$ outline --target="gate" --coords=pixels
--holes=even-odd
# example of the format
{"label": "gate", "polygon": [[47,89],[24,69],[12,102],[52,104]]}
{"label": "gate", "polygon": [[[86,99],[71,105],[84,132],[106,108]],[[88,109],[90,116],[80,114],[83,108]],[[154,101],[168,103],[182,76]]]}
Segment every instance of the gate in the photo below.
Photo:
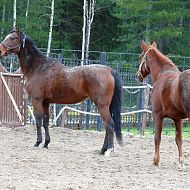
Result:
{"label": "gate", "polygon": [[23,74],[7,73],[0,72],[0,124],[13,127],[16,126],[25,125],[27,121],[27,97],[25,97],[26,94],[24,90],[24,78]]}

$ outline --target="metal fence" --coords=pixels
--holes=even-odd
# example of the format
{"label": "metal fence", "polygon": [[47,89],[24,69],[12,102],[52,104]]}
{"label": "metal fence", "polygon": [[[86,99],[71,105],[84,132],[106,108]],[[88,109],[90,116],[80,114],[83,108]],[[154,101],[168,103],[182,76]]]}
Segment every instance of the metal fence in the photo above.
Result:
{"label": "metal fence", "polygon": [[[149,98],[149,94],[151,93],[151,87],[148,96],[146,92],[148,87],[151,82],[149,77],[144,83],[140,83],[136,78],[136,73],[137,67],[139,63],[139,55],[137,54],[126,53],[106,52],[90,51],[89,56],[88,64],[104,64],[111,67],[119,72],[122,80],[123,86],[123,90],[122,121],[122,127],[129,131],[133,128],[138,128],[141,133],[144,130],[142,125],[145,125],[151,128],[152,124],[151,114],[147,111],[137,112],[140,110],[151,110]],[[97,112],[96,108],[90,100],[88,100],[81,104],[69,105],[56,105],[51,107],[51,117],[50,122],[55,123],[58,125],[64,125],[68,127],[77,128],[94,128],[98,130],[102,130],[102,122],[100,117],[96,114]],[[50,56],[58,59],[65,65],[72,66],[76,66],[81,64],[81,58],[80,60],[81,51],[72,50],[74,51],[54,49],[51,52]],[[11,72],[17,70],[19,66],[18,61],[16,56],[12,55],[0,60],[7,70]],[[181,69],[179,70],[189,69],[188,63],[190,63],[190,57],[169,56],[173,61]],[[29,117],[28,121],[32,123],[34,119],[32,115],[32,108],[29,104]],[[171,120],[165,120],[165,124],[171,125]],[[63,114],[60,114],[60,110],[64,110]],[[45,53],[45,48],[40,50]],[[85,114],[82,112],[93,113],[91,114]],[[143,124],[143,119],[147,121]],[[65,106],[69,106],[70,107],[66,109]]]}

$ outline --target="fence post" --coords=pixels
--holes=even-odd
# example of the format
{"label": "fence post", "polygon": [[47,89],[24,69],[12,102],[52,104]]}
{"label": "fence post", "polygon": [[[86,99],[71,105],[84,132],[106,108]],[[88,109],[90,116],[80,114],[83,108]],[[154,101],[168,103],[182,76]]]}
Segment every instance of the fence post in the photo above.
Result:
{"label": "fence post", "polygon": [[[142,102],[143,94],[143,90],[144,89],[140,88],[137,99],[137,110],[141,110],[142,108]],[[141,121],[142,117],[141,119],[141,113],[137,113],[137,126],[140,132],[140,129],[142,125]]]}
{"label": "fence post", "polygon": [[[90,128],[89,119],[90,121],[90,116],[88,113],[86,116],[86,129],[89,129]],[[89,98],[87,101],[87,112],[91,112],[91,101]]]}
{"label": "fence post", "polygon": [[[62,107],[62,105],[60,104],[55,104],[55,113],[54,117],[56,118],[60,111]],[[60,117],[55,121],[55,125],[58,127],[60,127],[61,123],[61,117]]]}
{"label": "fence post", "polygon": [[[147,85],[145,94],[144,99],[144,110],[148,110],[149,97],[150,93],[150,89],[149,85]],[[144,136],[145,130],[147,123],[147,112],[144,112],[143,114],[142,125],[141,132],[141,136]]]}
{"label": "fence post", "polygon": [[100,62],[99,60],[100,64],[105,65],[106,65],[106,55],[107,57],[106,52],[101,52],[100,55]]}
{"label": "fence post", "polygon": [[61,127],[65,127],[65,125],[66,121],[65,123],[67,116],[67,110],[65,108],[62,113],[61,122]]}

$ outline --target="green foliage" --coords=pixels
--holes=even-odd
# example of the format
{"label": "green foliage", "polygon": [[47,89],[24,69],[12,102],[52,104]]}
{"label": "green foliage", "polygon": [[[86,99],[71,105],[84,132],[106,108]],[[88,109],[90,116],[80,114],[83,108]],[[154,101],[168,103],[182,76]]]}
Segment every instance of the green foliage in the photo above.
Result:
{"label": "green foliage", "polygon": [[160,1],[156,0],[128,0],[126,3],[126,0],[118,0],[113,14],[123,22],[117,26],[121,29],[119,36],[115,39],[120,42],[121,46],[125,49],[130,52],[139,52],[140,41],[143,40],[153,41],[153,40],[157,41],[159,47],[163,52],[168,53],[176,54],[176,52],[181,55],[189,55],[190,50],[178,48],[181,43],[185,44],[183,38],[190,40],[188,30],[190,25],[189,24],[190,13],[189,4],[184,0],[164,0]]}
{"label": "green foliage", "polygon": [[[106,51],[127,52],[140,53],[140,40],[157,41],[159,49],[166,54],[173,54],[189,56],[190,52],[189,42],[190,40],[190,5],[189,1],[185,0],[119,0],[115,1],[109,0],[104,0],[100,1],[96,1],[94,21],[92,25],[90,46],[90,50]],[[83,16],[83,1],[79,0],[55,0],[55,9],[52,42],[52,48],[77,49],[81,50],[82,38]],[[26,10],[28,0],[17,0],[17,25],[27,34],[32,37],[38,47],[47,47],[51,9],[51,1],[44,0],[36,1],[29,0],[29,8],[28,17],[26,20]],[[13,23],[13,1],[5,0],[0,0],[0,38],[2,39],[12,27]],[[5,14],[3,17],[3,10],[5,10]]]}

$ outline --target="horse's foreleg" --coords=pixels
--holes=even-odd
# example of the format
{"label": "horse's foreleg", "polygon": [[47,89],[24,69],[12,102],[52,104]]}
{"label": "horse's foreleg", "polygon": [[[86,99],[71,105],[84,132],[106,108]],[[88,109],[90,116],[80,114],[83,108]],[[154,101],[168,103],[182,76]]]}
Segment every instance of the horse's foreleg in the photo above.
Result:
{"label": "horse's foreleg", "polygon": [[36,121],[37,135],[37,139],[35,144],[33,145],[36,147],[38,147],[41,142],[42,144],[42,134],[41,130],[42,118],[42,114],[34,114],[35,116]]}
{"label": "horse's foreleg", "polygon": [[183,168],[185,167],[184,162],[183,156],[182,143],[182,120],[177,120],[173,121],[175,122],[176,131],[176,135],[175,140],[178,148],[179,156],[179,166]]}
{"label": "horse's foreleg", "polygon": [[154,135],[155,148],[154,163],[155,166],[159,166],[158,165],[160,161],[160,144],[161,140],[162,126],[162,122],[163,120],[159,115],[155,114],[157,115],[153,115],[153,117],[155,128],[155,137]]}
{"label": "horse's foreleg", "polygon": [[48,145],[50,142],[49,127],[48,128],[49,124],[49,104],[43,104],[44,113],[43,118],[43,125],[45,132],[45,142],[43,147],[46,148],[48,148]]}
{"label": "horse's foreleg", "polygon": [[32,103],[34,110],[34,114],[36,122],[37,134],[37,139],[35,144],[33,145],[36,147],[38,147],[41,142],[42,144],[42,134],[41,129],[43,114],[42,101],[39,99],[32,98]]}

